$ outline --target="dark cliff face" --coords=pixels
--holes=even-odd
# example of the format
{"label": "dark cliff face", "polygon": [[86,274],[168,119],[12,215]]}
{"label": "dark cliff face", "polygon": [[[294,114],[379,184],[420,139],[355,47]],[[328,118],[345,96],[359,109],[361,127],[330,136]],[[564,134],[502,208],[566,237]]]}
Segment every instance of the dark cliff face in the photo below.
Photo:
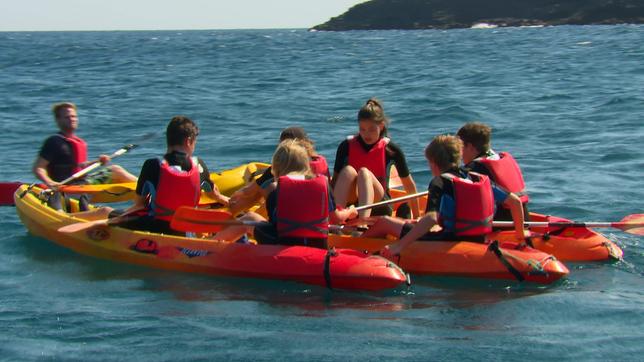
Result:
{"label": "dark cliff face", "polygon": [[468,28],[477,23],[486,23],[503,26],[555,25],[576,24],[574,25],[593,24],[644,23],[644,0],[638,0],[372,0],[355,6],[345,13],[313,28],[319,30],[341,31],[347,30],[388,29],[431,29]]}

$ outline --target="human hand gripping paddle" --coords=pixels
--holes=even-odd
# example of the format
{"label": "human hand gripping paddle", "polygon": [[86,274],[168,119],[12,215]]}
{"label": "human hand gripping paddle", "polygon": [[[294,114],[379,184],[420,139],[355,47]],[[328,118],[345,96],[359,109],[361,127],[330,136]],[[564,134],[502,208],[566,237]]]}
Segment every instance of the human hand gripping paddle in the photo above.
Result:
{"label": "human hand gripping paddle", "polygon": [[[24,183],[20,182],[0,182],[0,206],[13,206],[14,204],[13,195],[18,188]],[[107,156],[111,159],[120,156],[137,147],[142,143],[159,135],[163,131],[155,131],[153,132],[147,133],[139,137],[135,143],[125,145],[111,155]],[[93,161],[90,165],[75,173],[73,175],[59,183],[60,186],[65,185],[87,174],[101,165],[101,158]],[[38,183],[34,183],[21,195],[23,196],[31,189]],[[120,192],[123,190],[118,190],[116,191]]]}

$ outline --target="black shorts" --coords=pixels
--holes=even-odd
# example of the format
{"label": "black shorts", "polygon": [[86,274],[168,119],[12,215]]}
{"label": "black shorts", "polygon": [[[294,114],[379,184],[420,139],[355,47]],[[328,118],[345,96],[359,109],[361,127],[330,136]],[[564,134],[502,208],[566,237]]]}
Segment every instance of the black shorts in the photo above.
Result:
{"label": "black shorts", "polygon": [[259,244],[266,245],[279,245],[296,246],[298,245],[318,248],[323,249],[328,249],[327,240],[326,238],[303,238],[289,237],[279,238],[275,227],[271,222],[266,222],[254,227],[254,238]]}

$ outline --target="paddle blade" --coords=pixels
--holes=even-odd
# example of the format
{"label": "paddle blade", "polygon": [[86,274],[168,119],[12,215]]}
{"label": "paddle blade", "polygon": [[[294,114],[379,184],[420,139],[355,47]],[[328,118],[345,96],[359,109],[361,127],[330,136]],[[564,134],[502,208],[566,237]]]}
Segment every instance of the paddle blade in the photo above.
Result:
{"label": "paddle blade", "polygon": [[14,206],[14,192],[23,184],[20,182],[2,182],[0,185],[0,206]]}
{"label": "paddle blade", "polygon": [[81,222],[67,225],[59,228],[57,231],[61,233],[73,233],[91,228],[95,226],[108,225],[108,219],[104,219],[102,220],[98,220],[87,222]]}
{"label": "paddle blade", "polygon": [[217,232],[222,229],[231,222],[237,223],[234,219],[232,214],[228,212],[217,210],[203,209],[199,209],[188,207],[181,207],[176,210],[171,222],[171,228],[180,231],[188,232],[207,233]]}
{"label": "paddle blade", "polygon": [[634,214],[624,217],[620,222],[612,224],[613,226],[627,233],[638,235],[644,235],[644,214]]}

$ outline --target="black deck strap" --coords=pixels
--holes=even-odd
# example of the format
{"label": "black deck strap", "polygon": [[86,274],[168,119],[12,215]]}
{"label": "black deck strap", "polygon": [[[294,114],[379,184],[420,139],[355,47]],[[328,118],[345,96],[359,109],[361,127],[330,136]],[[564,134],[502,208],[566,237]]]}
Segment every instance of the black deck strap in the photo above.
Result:
{"label": "black deck strap", "polygon": [[521,273],[515,268],[511,264],[505,257],[500,249],[498,240],[495,240],[489,245],[488,250],[493,252],[497,256],[501,262],[506,268],[519,282],[523,282],[525,279]]}
{"label": "black deck strap", "polygon": [[337,255],[336,249],[332,248],[334,249],[329,249],[326,254],[324,264],[324,276],[326,283],[326,285],[328,289],[332,289],[331,279],[330,268],[330,261],[331,257],[333,257]]}
{"label": "black deck strap", "polygon": [[28,192],[29,193],[37,184],[35,183],[33,183],[29,185],[19,196],[20,199],[24,198]]}

